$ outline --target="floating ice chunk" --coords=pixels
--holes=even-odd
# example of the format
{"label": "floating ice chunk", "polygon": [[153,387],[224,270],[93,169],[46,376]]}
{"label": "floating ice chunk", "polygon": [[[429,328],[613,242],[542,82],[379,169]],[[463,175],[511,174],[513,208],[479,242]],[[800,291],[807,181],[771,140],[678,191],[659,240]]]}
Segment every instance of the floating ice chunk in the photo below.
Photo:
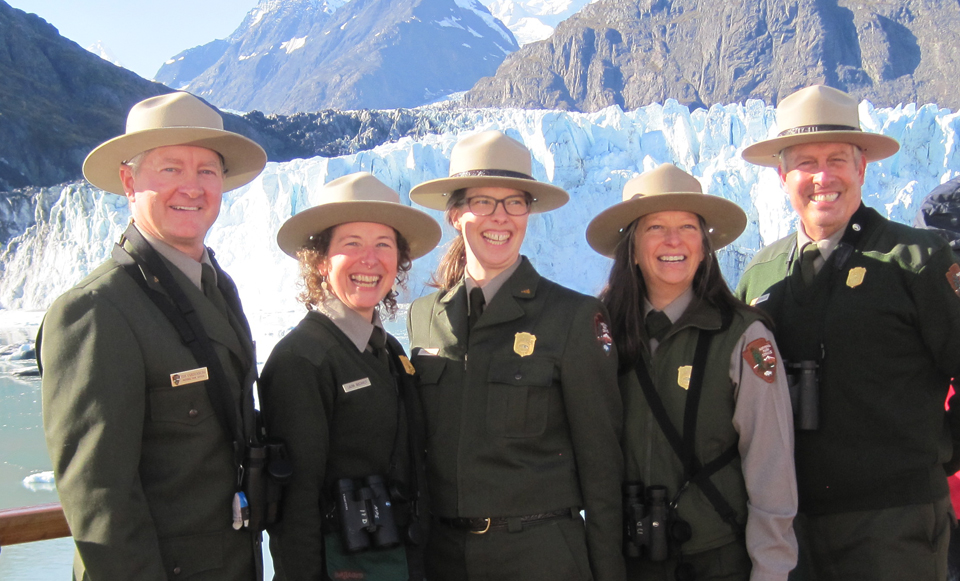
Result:
{"label": "floating ice chunk", "polygon": [[54,475],[53,471],[45,471],[32,474],[24,478],[22,482],[24,487],[35,492],[46,491],[56,491],[56,486],[54,482]]}

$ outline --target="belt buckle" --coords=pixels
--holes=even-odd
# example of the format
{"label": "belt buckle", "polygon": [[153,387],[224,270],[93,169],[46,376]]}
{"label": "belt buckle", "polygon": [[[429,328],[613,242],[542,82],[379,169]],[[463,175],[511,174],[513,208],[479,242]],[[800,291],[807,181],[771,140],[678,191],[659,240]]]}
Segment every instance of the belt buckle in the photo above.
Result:
{"label": "belt buckle", "polygon": [[486,526],[484,530],[480,531],[472,531],[474,530],[469,531],[471,534],[482,535],[486,533],[490,530],[491,526],[491,518],[487,517],[489,518],[482,519],[486,521]]}

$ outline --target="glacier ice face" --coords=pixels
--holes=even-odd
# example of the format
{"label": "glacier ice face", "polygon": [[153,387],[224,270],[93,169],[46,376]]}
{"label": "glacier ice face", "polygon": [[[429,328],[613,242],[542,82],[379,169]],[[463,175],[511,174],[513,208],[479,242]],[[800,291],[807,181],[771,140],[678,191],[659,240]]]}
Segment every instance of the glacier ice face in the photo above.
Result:
{"label": "glacier ice face", "polygon": [[[398,191],[408,205],[411,186],[448,174],[450,150],[461,137],[480,131],[497,128],[524,142],[533,152],[535,177],[567,189],[572,201],[556,211],[531,216],[523,249],[544,276],[591,295],[601,290],[611,261],[591,251],[584,238],[585,225],[600,211],[621,200],[622,187],[629,178],[669,161],[700,178],[707,193],[730,199],[745,208],[751,221],[741,238],[718,254],[724,274],[733,285],[756,250],[790,232],[796,222],[774,170],[747,164],[739,155],[744,146],[772,135],[775,122],[773,109],[758,101],[692,111],[672,100],[628,112],[612,107],[593,114],[509,109],[463,111],[460,128],[416,140],[407,138],[353,155],[270,163],[257,181],[224,196],[220,217],[206,239],[225,269],[235,278],[248,313],[267,319],[271,313],[302,312],[295,302],[296,264],[276,247],[275,234],[285,219],[317,203],[322,184],[352,171],[369,171]],[[35,192],[35,214],[0,254],[0,309],[40,310],[106,259],[130,217],[124,198],[78,183]],[[894,220],[910,224],[924,196],[934,187],[960,173],[957,138],[960,121],[956,113],[930,105],[877,109],[865,101],[859,109],[864,127],[899,139],[903,148],[896,156],[868,165],[863,201]],[[415,263],[403,302],[430,292],[427,283],[444,245]],[[0,204],[0,221],[24,221],[22,209],[8,217]],[[452,238],[453,230],[444,225],[444,243]],[[441,222],[442,213],[430,211]]]}

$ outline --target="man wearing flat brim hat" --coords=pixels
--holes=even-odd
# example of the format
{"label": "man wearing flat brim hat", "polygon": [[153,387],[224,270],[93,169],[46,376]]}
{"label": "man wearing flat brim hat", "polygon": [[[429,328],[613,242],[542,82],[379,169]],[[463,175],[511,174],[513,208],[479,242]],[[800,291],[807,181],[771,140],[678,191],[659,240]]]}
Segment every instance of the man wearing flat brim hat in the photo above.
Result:
{"label": "man wearing flat brim hat", "polygon": [[945,241],[933,233],[892,222],[860,200],[867,163],[894,155],[899,147],[894,139],[860,130],[857,101],[839,90],[813,85],[785,98],[777,108],[779,135],[746,148],[742,155],[749,162],[777,169],[783,187],[799,217],[796,232],[762,249],[748,266],[736,291],[742,299],[768,312],[775,321],[779,347],[801,389],[794,403],[797,430],[795,453],[800,505],[796,524],[801,551],[799,571],[817,579],[945,579],[947,549],[952,517],[943,465],[953,456],[952,442],[960,441],[960,412],[943,412],[950,378],[960,375],[960,267]]}
{"label": "man wearing flat brim hat", "polygon": [[451,152],[449,176],[415,186],[410,195],[413,202],[444,211],[456,234],[433,278],[438,291],[412,302],[409,317],[411,355],[419,376],[427,434],[427,474],[433,522],[425,557],[427,579],[569,579],[622,580],[620,488],[622,459],[618,448],[622,413],[616,380],[617,359],[608,330],[608,320],[600,302],[539,276],[531,261],[520,253],[530,214],[560,207],[570,198],[563,189],[533,179],[531,154],[523,144],[499,131],[485,131],[460,139]]}
{"label": "man wearing flat brim hat", "polygon": [[63,509],[77,547],[74,571],[76,579],[170,579],[200,576],[214,580],[261,580],[260,515],[263,507],[247,491],[246,450],[257,443],[253,418],[253,385],[256,378],[256,361],[250,331],[234,284],[202,242],[220,211],[222,193],[255,180],[267,161],[263,149],[246,137],[223,130],[222,118],[213,108],[188,93],[176,92],[140,101],[129,112],[125,133],[96,147],[84,161],[83,173],[95,187],[127,198],[133,219],[107,261],[53,303],[46,314],[37,339],[38,364],[41,368],[45,434]]}

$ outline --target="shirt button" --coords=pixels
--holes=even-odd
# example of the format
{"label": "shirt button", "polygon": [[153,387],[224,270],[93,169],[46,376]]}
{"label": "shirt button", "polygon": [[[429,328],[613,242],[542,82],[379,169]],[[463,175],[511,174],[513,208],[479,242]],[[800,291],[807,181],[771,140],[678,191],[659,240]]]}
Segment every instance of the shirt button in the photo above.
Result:
{"label": "shirt button", "polygon": [[173,573],[178,576],[181,572],[181,568],[178,566],[173,569]]}
{"label": "shirt button", "polygon": [[515,376],[515,380],[520,380],[522,378],[522,374],[520,373],[516,373]]}
{"label": "shirt button", "polygon": [[190,411],[189,409],[188,415],[189,417],[194,418],[198,416],[198,411],[195,409],[191,409]]}

